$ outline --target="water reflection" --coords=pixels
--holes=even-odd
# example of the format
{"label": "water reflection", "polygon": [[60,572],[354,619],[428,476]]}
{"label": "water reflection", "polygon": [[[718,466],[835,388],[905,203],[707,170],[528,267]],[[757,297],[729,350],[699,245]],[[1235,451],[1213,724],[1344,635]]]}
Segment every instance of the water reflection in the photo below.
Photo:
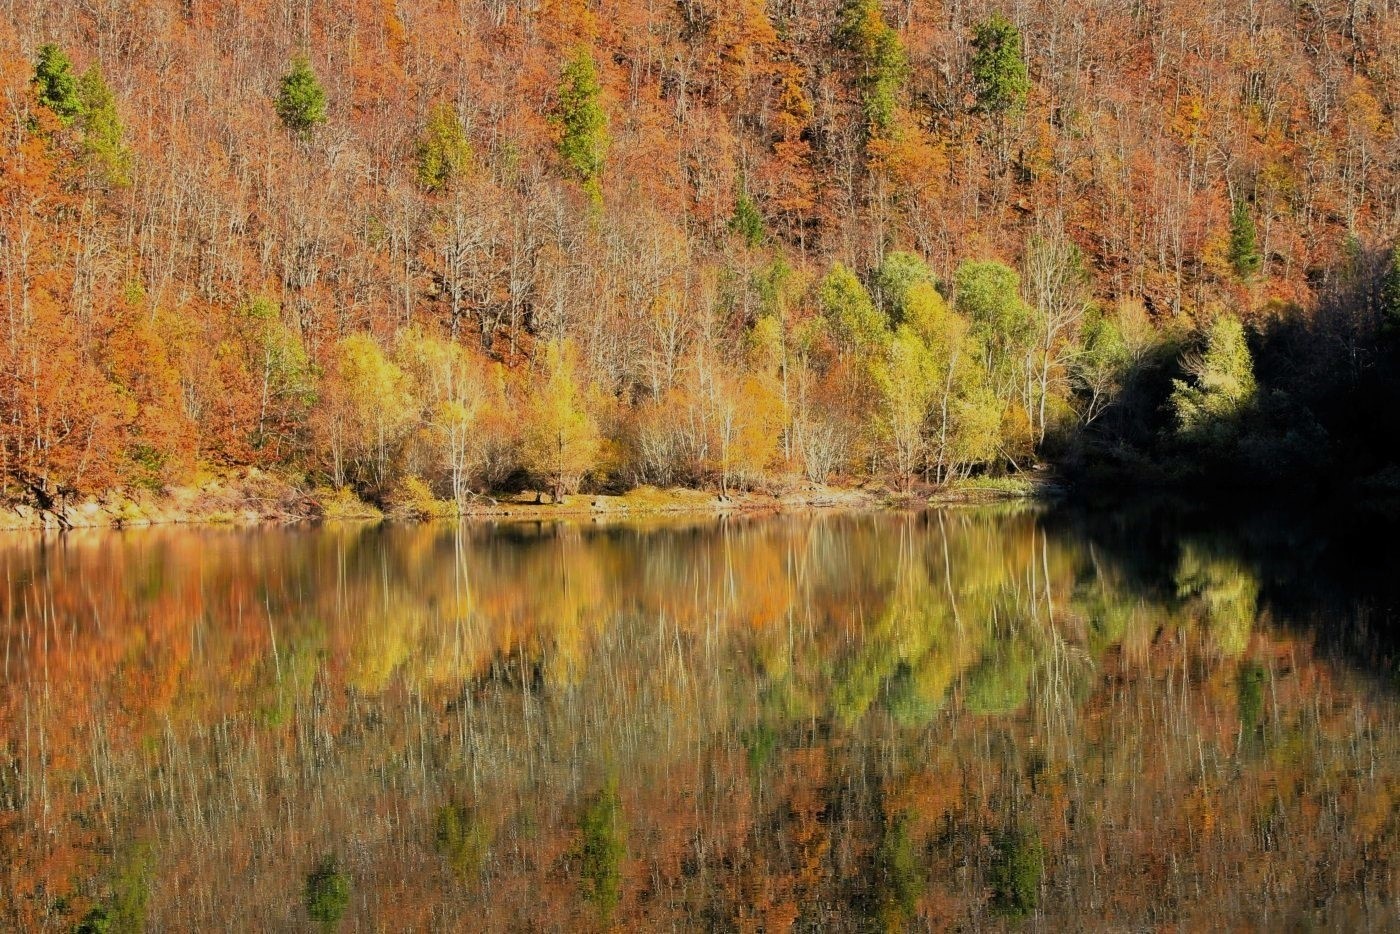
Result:
{"label": "water reflection", "polygon": [[1400,746],[1392,655],[1369,634],[1390,621],[1386,600],[1354,580],[1326,587],[1327,549],[1280,548],[1247,528],[1191,530],[1177,518],[987,509],[900,515],[827,516],[615,526],[396,526],[277,530],[172,530],[9,539],[0,545],[4,680],[0,692],[0,926],[28,929],[461,929],[926,929],[992,925],[1385,926],[1397,924]]}

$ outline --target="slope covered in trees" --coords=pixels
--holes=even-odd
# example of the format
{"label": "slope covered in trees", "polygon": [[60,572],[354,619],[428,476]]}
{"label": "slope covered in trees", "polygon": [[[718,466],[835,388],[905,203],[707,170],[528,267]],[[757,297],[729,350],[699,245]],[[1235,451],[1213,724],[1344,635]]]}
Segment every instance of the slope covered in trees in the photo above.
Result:
{"label": "slope covered in trees", "polygon": [[1358,404],[1395,391],[1400,212],[1400,8],[1391,0],[1247,4],[824,0],[644,3],[633,0],[106,1],[87,4],[0,3],[0,279],[5,315],[0,354],[0,457],[6,497],[44,504],[122,484],[159,487],[230,465],[272,466],[381,500],[414,483],[445,499],[512,484],[563,492],[651,483],[755,486],[875,478],[896,486],[1020,468],[1043,457],[1171,478],[1159,465],[1314,477],[1328,470],[1387,477],[1394,407]]}

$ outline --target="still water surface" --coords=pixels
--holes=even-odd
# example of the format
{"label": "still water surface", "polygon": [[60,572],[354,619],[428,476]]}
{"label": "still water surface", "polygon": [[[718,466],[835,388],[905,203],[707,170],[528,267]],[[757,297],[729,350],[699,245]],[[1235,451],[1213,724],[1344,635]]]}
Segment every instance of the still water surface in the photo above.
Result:
{"label": "still water surface", "polygon": [[1290,521],[1212,522],[1159,511],[1132,515],[1008,509],[627,524],[159,530],[0,539],[0,928],[24,930],[505,930],[1295,929],[1400,927],[1400,709],[1393,649],[1395,557]]}

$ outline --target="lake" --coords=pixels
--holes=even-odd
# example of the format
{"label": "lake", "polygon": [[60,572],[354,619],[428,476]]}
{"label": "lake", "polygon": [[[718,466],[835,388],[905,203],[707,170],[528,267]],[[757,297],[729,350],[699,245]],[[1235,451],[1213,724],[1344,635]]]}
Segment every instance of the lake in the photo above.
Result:
{"label": "lake", "polygon": [[1400,714],[1394,644],[1397,549],[1347,523],[1276,516],[1218,517],[1177,505],[1135,510],[1009,507],[620,523],[153,529],[1,539],[0,929],[117,930],[751,930],[1390,928],[1400,926]]}

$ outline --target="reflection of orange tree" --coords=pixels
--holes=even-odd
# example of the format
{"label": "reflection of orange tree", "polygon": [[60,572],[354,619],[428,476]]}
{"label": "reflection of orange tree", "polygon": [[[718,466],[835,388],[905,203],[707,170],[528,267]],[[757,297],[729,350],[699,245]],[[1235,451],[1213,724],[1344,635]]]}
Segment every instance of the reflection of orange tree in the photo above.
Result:
{"label": "reflection of orange tree", "polygon": [[[34,897],[63,898],[93,844],[123,816],[123,810],[142,789],[126,785],[130,767],[169,768],[162,742],[175,730],[199,725],[232,709],[249,668],[265,649],[266,629],[218,628],[204,640],[195,627],[209,616],[226,620],[245,609],[255,614],[249,577],[226,576],[227,563],[237,563],[237,545],[221,534],[171,536],[154,532],[131,545],[114,536],[71,536],[58,551],[34,540],[0,553],[10,585],[0,589],[6,641],[25,650],[12,660],[6,688],[0,695],[0,718],[13,732],[4,738],[25,778],[16,791],[27,805],[11,826],[15,833],[33,832],[32,841],[46,857],[33,874],[13,879],[11,910],[17,919],[37,919]],[[207,669],[194,677],[196,638],[203,654],[215,656],[226,678],[209,679]],[[235,689],[221,692],[221,682]]]}

